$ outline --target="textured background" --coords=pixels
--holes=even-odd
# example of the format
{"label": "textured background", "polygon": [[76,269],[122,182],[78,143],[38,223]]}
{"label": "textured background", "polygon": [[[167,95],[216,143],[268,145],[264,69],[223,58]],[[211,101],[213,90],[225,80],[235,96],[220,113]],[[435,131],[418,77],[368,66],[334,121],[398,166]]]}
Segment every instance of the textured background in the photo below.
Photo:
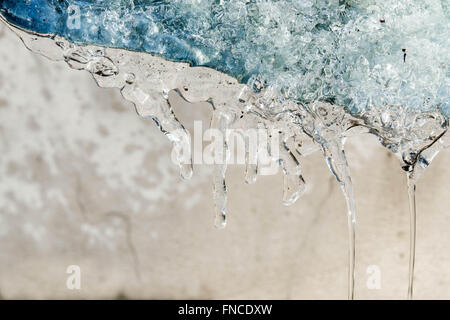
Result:
{"label": "textured background", "polygon": [[[5,298],[228,298],[307,299],[319,298],[346,299],[347,238],[345,204],[338,185],[331,176],[320,154],[316,153],[304,161],[304,171],[308,184],[307,194],[291,207],[282,206],[281,175],[260,177],[254,186],[243,183],[243,167],[233,165],[228,172],[229,200],[229,226],[224,230],[216,230],[213,225],[211,167],[197,167],[192,181],[183,183],[170,159],[170,144],[150,120],[140,119],[116,90],[99,89],[87,73],[70,70],[65,64],[52,62],[29,52],[11,31],[0,25],[0,297]],[[381,146],[372,135],[349,139],[347,151],[355,186],[357,217],[357,251],[356,298],[405,298],[407,286],[409,222],[405,177],[396,158]],[[418,185],[418,238],[416,268],[416,298],[450,298],[450,246],[449,149],[437,157]],[[189,128],[193,120],[203,119],[208,124],[209,112],[206,106],[177,103],[176,111]],[[73,264],[81,266],[81,290],[68,290],[66,268]],[[367,286],[367,267],[377,265],[381,272],[381,289],[372,291]]]}

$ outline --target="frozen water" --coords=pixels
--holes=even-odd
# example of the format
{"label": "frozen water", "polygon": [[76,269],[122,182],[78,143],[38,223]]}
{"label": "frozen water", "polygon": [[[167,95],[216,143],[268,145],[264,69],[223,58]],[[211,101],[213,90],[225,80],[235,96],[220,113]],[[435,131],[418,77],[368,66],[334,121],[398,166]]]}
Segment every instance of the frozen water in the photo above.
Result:
{"label": "frozen water", "polygon": [[353,113],[359,113],[366,109],[400,106],[426,111],[439,108],[447,118],[450,114],[449,104],[450,16],[448,0],[409,1],[357,0],[342,1],[312,0],[303,1],[287,0],[268,1],[264,0],[186,0],[164,1],[140,0],[20,0],[1,0],[0,11],[6,19],[23,28],[40,33],[56,34],[78,44],[90,44],[127,49],[155,54],[173,61],[185,61],[194,66],[207,66],[231,75],[243,83],[248,83],[256,89],[269,86],[276,88],[282,97],[305,103],[322,100],[346,107]]}
{"label": "frozen water", "polygon": [[[176,161],[184,178],[192,175],[192,163],[185,151],[190,149],[190,135],[176,117],[168,99],[171,89],[190,102],[208,101],[213,109],[211,127],[224,131],[229,128],[255,128],[276,129],[281,135],[279,156],[269,153],[282,168],[284,176],[283,204],[290,205],[305,191],[305,185],[300,166],[301,157],[320,149],[330,169],[343,190],[348,207],[349,245],[349,298],[354,298],[355,224],[354,193],[344,149],[345,139],[352,134],[371,133],[378,136],[382,144],[398,155],[407,174],[411,209],[411,252],[409,294],[412,298],[413,284],[415,233],[415,187],[418,178],[442,148],[450,146],[448,130],[450,69],[450,6],[446,0],[404,1],[351,0],[347,1],[239,0],[185,0],[163,1],[137,0],[45,0],[0,0],[0,16],[22,39],[27,47],[54,60],[64,60],[72,68],[91,72],[99,86],[119,88],[125,99],[133,102],[139,115],[152,118],[173,144]],[[214,179],[214,200],[217,227],[225,227],[227,191],[225,180],[227,164],[215,164]],[[246,182],[253,183],[259,172],[259,159],[251,163],[247,154]],[[225,140],[219,155],[229,155],[228,144]]]}

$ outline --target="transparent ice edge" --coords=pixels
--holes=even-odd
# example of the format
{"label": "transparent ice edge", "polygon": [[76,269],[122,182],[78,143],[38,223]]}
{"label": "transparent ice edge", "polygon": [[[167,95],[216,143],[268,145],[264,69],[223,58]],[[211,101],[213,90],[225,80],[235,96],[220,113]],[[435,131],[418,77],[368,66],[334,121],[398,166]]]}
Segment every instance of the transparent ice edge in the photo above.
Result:
{"label": "transparent ice edge", "polygon": [[[279,158],[272,159],[280,164],[284,176],[283,203],[289,205],[295,202],[305,190],[305,182],[301,173],[301,157],[320,150],[332,174],[340,184],[346,200],[348,211],[349,247],[349,275],[348,298],[354,298],[355,242],[355,216],[353,188],[344,149],[346,138],[354,135],[368,133],[376,135],[381,143],[399,157],[403,168],[407,173],[410,198],[414,198],[413,194],[418,179],[440,150],[450,146],[450,135],[448,131],[448,119],[437,110],[425,112],[409,109],[403,106],[393,106],[388,109],[373,108],[353,115],[346,108],[321,101],[305,105],[291,100],[283,100],[275,88],[267,87],[258,92],[223,73],[204,67],[190,67],[188,63],[173,62],[147,53],[90,45],[76,45],[59,36],[39,34],[22,29],[4,20],[0,14],[0,19],[21,38],[27,48],[54,61],[65,61],[72,69],[89,71],[100,88],[118,88],[125,99],[133,103],[139,116],[152,119],[173,144],[173,149],[182,177],[188,180],[192,175],[192,161],[181,151],[190,150],[190,134],[178,120],[169,101],[169,92],[174,92],[190,103],[209,102],[212,112],[211,127],[219,130],[256,128],[277,129],[281,134]],[[225,179],[227,164],[215,164],[213,195],[217,228],[226,226],[226,212],[227,190]],[[245,182],[253,183],[258,175],[258,160],[255,166],[247,158]],[[412,250],[410,270],[410,297],[412,297],[412,283],[414,250]],[[223,153],[230,152],[224,140]],[[412,248],[416,239],[411,237]],[[270,146],[267,151],[270,155]]]}

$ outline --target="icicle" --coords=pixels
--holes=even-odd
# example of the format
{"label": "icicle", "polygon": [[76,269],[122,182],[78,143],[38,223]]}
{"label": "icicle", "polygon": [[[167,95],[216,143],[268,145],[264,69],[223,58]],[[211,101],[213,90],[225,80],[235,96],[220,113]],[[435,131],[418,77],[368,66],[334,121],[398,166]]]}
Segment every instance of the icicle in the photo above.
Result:
{"label": "icicle", "polygon": [[306,187],[305,182],[301,174],[301,169],[298,161],[291,152],[283,140],[280,144],[280,158],[279,163],[283,170],[283,204],[287,206],[291,205],[296,202],[299,197],[306,191]]}
{"label": "icicle", "polygon": [[245,176],[245,182],[248,184],[252,184],[256,182],[258,173],[258,164],[253,164],[249,162],[246,163]]}
{"label": "icicle", "polygon": [[258,176],[258,146],[251,145],[249,137],[246,137],[245,142],[245,182],[249,184],[255,183]]}
{"label": "icicle", "polygon": [[158,127],[168,138],[173,143],[172,156],[172,160],[180,167],[180,174],[183,179],[190,179],[193,173],[191,155],[191,141],[190,134],[178,120],[175,115],[168,99],[168,91],[160,93],[155,91],[146,93],[138,87],[132,86],[127,86],[122,89],[122,93],[125,98],[135,103],[137,113],[143,117],[149,117],[156,123]]}
{"label": "icicle", "polygon": [[414,295],[414,282],[415,264],[416,248],[417,226],[416,188],[417,183],[420,177],[442,148],[448,147],[450,143],[449,135],[447,129],[441,133],[439,137],[432,142],[426,149],[420,152],[410,150],[402,154],[402,159],[405,164],[403,168],[406,172],[410,221],[410,243],[409,262],[408,285],[408,289],[407,298],[412,300]]}
{"label": "icicle", "polygon": [[415,196],[416,184],[415,180],[413,176],[413,172],[408,172],[406,176],[407,176],[408,197],[409,201],[410,221],[410,254],[409,259],[408,292],[408,299],[413,299],[414,274],[415,260],[416,235],[416,203]]}
{"label": "icicle", "polygon": [[223,141],[223,148],[219,150],[215,150],[214,176],[213,187],[214,206],[215,216],[215,226],[220,229],[225,227],[227,222],[226,217],[227,190],[225,178],[227,167],[227,160],[229,157],[229,153],[226,134],[226,130],[228,122],[227,116],[217,109],[213,113],[211,123],[211,129],[217,129],[222,133]]}
{"label": "icicle", "polygon": [[346,201],[347,209],[349,253],[348,264],[348,299],[354,300],[355,261],[355,233],[356,221],[353,186],[351,179],[348,165],[343,147],[343,141],[341,140],[328,141],[323,147],[324,154],[329,168],[337,180],[340,184]]}

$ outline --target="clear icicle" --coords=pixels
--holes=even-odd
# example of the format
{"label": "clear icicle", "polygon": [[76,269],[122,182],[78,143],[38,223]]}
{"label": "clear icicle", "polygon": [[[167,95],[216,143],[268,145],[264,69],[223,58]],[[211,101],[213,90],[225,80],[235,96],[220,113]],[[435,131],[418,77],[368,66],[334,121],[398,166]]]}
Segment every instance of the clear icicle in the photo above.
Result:
{"label": "clear icicle", "polygon": [[402,168],[406,171],[410,221],[410,243],[409,260],[408,283],[408,289],[407,298],[412,300],[414,296],[414,281],[415,265],[416,249],[417,225],[416,187],[418,180],[441,149],[450,146],[449,132],[445,130],[433,142],[420,152],[408,150],[409,151],[403,153],[402,158],[405,164]]}
{"label": "clear icicle", "polygon": [[[124,98],[134,103],[138,114],[143,117],[152,119],[173,144],[172,155],[172,160],[180,167],[180,174],[183,179],[191,179],[193,172],[191,154],[191,141],[189,133],[178,120],[168,99],[168,93],[170,89],[160,91],[152,89],[147,89],[143,90],[137,83],[136,75],[128,73],[124,75],[124,82],[121,92]],[[112,86],[108,81],[112,81],[113,86],[118,84],[112,79],[120,73],[120,69],[110,58],[105,56],[104,49],[92,50],[86,47],[80,47],[61,41],[56,43],[63,51],[63,56],[65,61],[71,68],[79,70],[85,70],[91,73],[99,85],[105,87]]]}
{"label": "clear icicle", "polygon": [[407,175],[408,199],[409,199],[410,223],[410,248],[409,263],[408,286],[408,299],[413,299],[414,283],[414,275],[415,259],[416,237],[416,202],[415,197],[416,183],[414,178],[412,172],[408,172]]}
{"label": "clear icicle", "polygon": [[253,164],[248,162],[246,163],[245,176],[245,182],[248,184],[252,184],[256,182],[258,173],[258,164]]}
{"label": "clear icicle", "polygon": [[[255,182],[256,182],[258,173],[258,147],[250,143],[250,137],[247,136],[245,139],[245,160],[246,164],[245,171],[245,181],[247,184],[251,184]],[[251,149],[255,147],[257,148],[255,149]]]}
{"label": "clear icicle", "polygon": [[168,138],[173,143],[172,156],[172,160],[180,167],[180,174],[183,179],[191,179],[193,172],[191,154],[191,141],[190,134],[178,120],[175,115],[168,99],[167,94],[156,92],[144,92],[138,88],[132,88],[128,86],[121,91],[125,98],[135,102],[136,110],[139,115],[143,117],[149,117],[156,123],[158,127]]}
{"label": "clear icicle", "polygon": [[349,248],[348,269],[348,299],[354,300],[355,261],[355,234],[356,220],[353,185],[351,179],[348,165],[343,147],[343,140],[335,140],[327,143],[323,148],[327,164],[332,173],[340,184],[346,201],[347,209],[348,233],[349,240],[348,241]]}
{"label": "clear icicle", "polygon": [[285,142],[280,143],[280,158],[279,163],[282,168],[283,172],[283,204],[287,206],[291,205],[304,193],[306,189],[306,185],[304,180],[301,174],[300,166],[298,161],[290,151],[287,146]]}
{"label": "clear icicle", "polygon": [[214,167],[213,188],[214,207],[215,215],[215,226],[220,229],[226,227],[227,222],[226,215],[227,191],[226,183],[225,179],[227,167],[227,160],[229,157],[229,153],[226,134],[227,123],[228,121],[227,117],[219,111],[215,110],[212,115],[211,126],[212,129],[216,129],[221,131],[223,139],[223,148],[216,150]]}

